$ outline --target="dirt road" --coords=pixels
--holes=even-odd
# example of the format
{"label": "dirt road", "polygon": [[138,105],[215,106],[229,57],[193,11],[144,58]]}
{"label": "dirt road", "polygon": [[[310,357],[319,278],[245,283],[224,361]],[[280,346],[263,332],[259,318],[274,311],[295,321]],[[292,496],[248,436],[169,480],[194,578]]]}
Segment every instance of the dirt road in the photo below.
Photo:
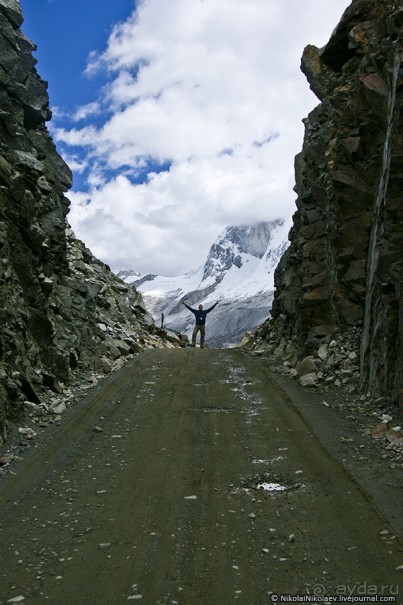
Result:
{"label": "dirt road", "polygon": [[[19,602],[35,605],[112,605],[134,601],[148,605],[225,605],[229,604],[258,605],[281,601],[280,594],[320,595],[397,595],[401,572],[395,570],[403,562],[398,540],[344,470],[325,451],[263,364],[248,354],[233,350],[157,350],[144,353],[106,381],[70,413],[58,431],[19,467],[15,477],[0,486],[0,604]],[[394,602],[402,602],[402,592]]]}

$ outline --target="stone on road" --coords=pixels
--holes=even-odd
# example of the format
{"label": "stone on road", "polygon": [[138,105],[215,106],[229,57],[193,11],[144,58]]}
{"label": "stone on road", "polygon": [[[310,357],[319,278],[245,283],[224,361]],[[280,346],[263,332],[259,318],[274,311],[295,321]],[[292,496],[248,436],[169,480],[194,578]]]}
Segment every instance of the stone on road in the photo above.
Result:
{"label": "stone on road", "polygon": [[32,605],[108,605],[136,601],[151,605],[225,605],[229,604],[256,605],[270,603],[273,594],[368,594],[387,585],[385,594],[395,594],[401,573],[398,539],[384,532],[386,524],[340,465],[330,457],[260,360],[236,350],[177,349],[147,351],[96,387],[83,403],[68,414],[57,432],[19,466],[17,474],[0,486],[0,604],[22,601]]}

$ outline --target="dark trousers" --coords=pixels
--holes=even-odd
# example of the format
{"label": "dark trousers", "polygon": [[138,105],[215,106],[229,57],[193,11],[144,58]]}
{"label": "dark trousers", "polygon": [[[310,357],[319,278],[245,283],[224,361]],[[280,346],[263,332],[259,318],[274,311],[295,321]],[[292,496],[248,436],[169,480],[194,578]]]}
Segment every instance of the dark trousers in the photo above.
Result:
{"label": "dark trousers", "polygon": [[193,331],[192,336],[192,345],[195,346],[196,342],[197,333],[200,331],[200,346],[202,347],[204,346],[205,334],[205,325],[198,325],[196,324]]}

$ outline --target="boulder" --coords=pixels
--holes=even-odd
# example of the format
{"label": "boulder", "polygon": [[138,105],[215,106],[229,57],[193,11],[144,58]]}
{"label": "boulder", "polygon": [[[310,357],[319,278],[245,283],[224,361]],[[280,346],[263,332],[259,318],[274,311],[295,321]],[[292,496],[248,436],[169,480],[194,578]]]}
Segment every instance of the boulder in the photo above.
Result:
{"label": "boulder", "polygon": [[299,382],[302,387],[318,387],[318,376],[315,372],[311,372],[303,375],[299,377]]}
{"label": "boulder", "polygon": [[388,432],[389,428],[389,426],[387,422],[381,422],[372,429],[371,433],[373,438],[376,439],[380,439],[385,437]]}
{"label": "boulder", "polygon": [[328,345],[325,343],[324,343],[319,347],[318,352],[318,357],[322,360],[320,361],[324,362],[327,360],[328,356]]}
{"label": "boulder", "polygon": [[302,377],[302,376],[311,374],[315,372],[316,370],[316,364],[317,366],[315,359],[312,357],[307,357],[297,363],[296,368],[298,375]]}

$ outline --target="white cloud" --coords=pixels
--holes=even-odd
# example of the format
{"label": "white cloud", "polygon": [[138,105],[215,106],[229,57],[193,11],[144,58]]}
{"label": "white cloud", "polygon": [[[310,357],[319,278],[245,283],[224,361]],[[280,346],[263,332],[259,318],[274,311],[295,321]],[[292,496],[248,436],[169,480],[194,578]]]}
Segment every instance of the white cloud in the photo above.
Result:
{"label": "white cloud", "polygon": [[78,108],[75,112],[72,117],[73,121],[79,121],[84,120],[90,116],[99,112],[100,110],[100,104],[97,102],[92,102]]}
{"label": "white cloud", "polygon": [[[111,75],[102,100],[107,111],[101,126],[90,125],[91,112],[96,111],[99,121],[99,101],[86,105],[75,116],[89,120],[83,128],[54,128],[55,139],[82,151],[91,168],[87,192],[72,194],[71,224],[94,252],[113,266],[169,274],[189,269],[202,262],[212,241],[226,225],[291,215],[293,211],[293,157],[301,149],[303,133],[301,119],[317,103],[298,67],[303,48],[307,43],[325,44],[349,0],[307,0],[296,8],[293,0],[144,0],[125,23],[115,26],[104,54],[91,54],[87,71],[106,70]],[[169,162],[172,168],[158,174],[151,174],[144,184],[129,182],[148,167],[152,172],[156,163]]]}
{"label": "white cloud", "polygon": [[261,167],[277,154],[281,140],[259,146],[251,145],[246,153],[244,149],[216,157],[214,164],[208,157],[174,163],[169,170],[149,176],[148,183],[141,185],[132,184],[127,177],[122,176],[91,190],[89,195],[71,193],[72,205],[70,220],[73,225],[79,226],[78,233],[96,255],[103,259],[114,268],[140,267],[142,272],[158,272],[165,275],[183,272],[199,265],[204,261],[210,245],[226,225],[251,223],[290,215],[293,210],[292,198],[288,193],[294,186],[287,169],[270,177]]}
{"label": "white cloud", "polygon": [[75,155],[70,155],[66,153],[64,153],[64,159],[65,161],[68,165],[73,173],[76,173],[81,174],[86,170],[88,166],[88,162],[85,160],[83,160]]}

